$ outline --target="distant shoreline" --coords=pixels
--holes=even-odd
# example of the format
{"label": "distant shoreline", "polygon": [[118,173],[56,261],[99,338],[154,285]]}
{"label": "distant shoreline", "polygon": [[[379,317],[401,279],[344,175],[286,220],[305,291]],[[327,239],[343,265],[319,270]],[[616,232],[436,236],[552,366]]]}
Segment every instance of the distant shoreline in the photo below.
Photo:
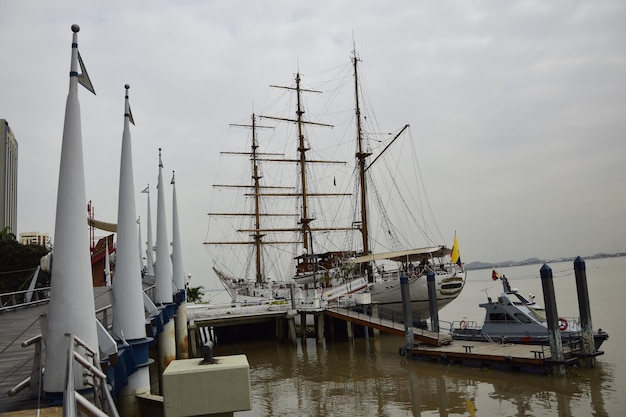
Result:
{"label": "distant shoreline", "polygon": [[[496,268],[514,267],[517,266],[531,265],[547,263],[553,263],[570,261],[574,261],[577,257],[565,257],[567,258],[547,259],[543,260],[538,258],[531,258],[521,261],[506,261],[494,263],[488,263],[480,261],[471,262],[464,265],[466,270],[476,270]],[[581,258],[585,260],[617,257],[626,256],[626,253],[617,253],[613,254],[599,253],[598,254]]]}

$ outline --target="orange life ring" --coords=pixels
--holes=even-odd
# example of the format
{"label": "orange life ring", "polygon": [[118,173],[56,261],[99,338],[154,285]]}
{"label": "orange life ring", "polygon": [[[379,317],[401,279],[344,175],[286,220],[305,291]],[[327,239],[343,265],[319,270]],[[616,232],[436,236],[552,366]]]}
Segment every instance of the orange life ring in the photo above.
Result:
{"label": "orange life ring", "polygon": [[467,324],[465,320],[461,320],[459,324],[460,329],[465,330],[467,328]]}
{"label": "orange life ring", "polygon": [[568,327],[568,321],[564,318],[559,317],[558,320],[559,330],[562,331],[566,330]]}

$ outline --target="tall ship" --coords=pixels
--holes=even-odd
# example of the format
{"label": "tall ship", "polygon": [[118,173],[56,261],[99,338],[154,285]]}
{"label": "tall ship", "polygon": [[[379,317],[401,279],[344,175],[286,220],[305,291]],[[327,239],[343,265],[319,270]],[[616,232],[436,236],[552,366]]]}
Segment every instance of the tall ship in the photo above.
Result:
{"label": "tall ship", "polygon": [[[231,238],[224,240],[209,238],[206,243],[213,258],[213,270],[234,301],[243,302],[296,298],[302,301],[312,297],[327,302],[344,299],[356,293],[368,292],[373,302],[384,308],[401,311],[400,274],[408,275],[413,314],[426,318],[429,314],[427,274],[434,273],[438,309],[457,298],[464,286],[466,275],[460,259],[456,235],[451,249],[432,236],[433,227],[425,224],[426,215],[422,212],[411,214],[409,209],[428,207],[424,191],[420,190],[421,178],[406,179],[404,174],[420,172],[406,156],[415,156],[413,139],[405,140],[408,125],[381,139],[371,121],[376,119],[362,112],[363,96],[358,73],[360,59],[354,51],[349,66],[334,79],[340,80],[331,91],[334,103],[347,85],[351,84],[354,98],[350,117],[336,125],[310,120],[304,117],[309,95],[319,95],[321,91],[303,86],[300,74],[295,75],[295,86],[273,86],[291,97],[291,113],[295,109],[295,118],[253,114],[250,123],[233,125],[250,129],[250,148],[222,154],[248,157],[249,167],[236,183],[214,185],[215,190],[230,189],[242,193],[246,200],[237,204],[235,211],[211,211],[208,236],[213,236],[216,226],[233,219],[239,219],[239,226],[229,226],[222,230],[222,235]],[[338,126],[342,132],[321,143],[314,142],[312,132],[316,128],[337,131]],[[336,155],[349,155],[346,142],[355,150],[353,163],[335,160]],[[278,146],[279,128],[285,124],[289,145]],[[240,248],[243,255],[227,255],[216,250],[221,247]],[[214,192],[213,202],[221,202],[222,192]],[[262,142],[257,138],[260,131],[270,133]],[[402,140],[409,145],[394,150]],[[287,171],[287,182],[278,174]],[[324,150],[322,159],[314,150]],[[280,168],[290,163],[291,171]],[[325,102],[321,107],[327,110],[331,105]],[[321,85],[330,86],[330,81],[322,81]],[[382,179],[382,187],[375,182]]]}

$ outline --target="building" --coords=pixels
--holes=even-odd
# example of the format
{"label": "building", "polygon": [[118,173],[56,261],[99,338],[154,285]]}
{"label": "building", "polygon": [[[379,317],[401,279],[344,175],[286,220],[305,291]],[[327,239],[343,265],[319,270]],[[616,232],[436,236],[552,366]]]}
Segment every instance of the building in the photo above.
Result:
{"label": "building", "polygon": [[47,233],[31,232],[19,233],[19,243],[23,245],[38,245],[43,246],[49,248],[50,246],[50,237]]}
{"label": "building", "polygon": [[8,227],[10,233],[16,234],[17,228],[17,187],[18,165],[18,144],[14,135],[5,119],[0,119],[0,223],[0,231]]}

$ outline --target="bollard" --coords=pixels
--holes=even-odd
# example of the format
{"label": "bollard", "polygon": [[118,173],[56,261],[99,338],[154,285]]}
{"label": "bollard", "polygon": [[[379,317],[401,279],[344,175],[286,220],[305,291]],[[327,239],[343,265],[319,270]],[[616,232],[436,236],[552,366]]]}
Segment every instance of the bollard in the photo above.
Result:
{"label": "bollard", "polygon": [[214,346],[213,342],[211,341],[207,341],[202,347],[202,354],[203,360],[199,363],[204,364],[211,364],[215,363],[215,360],[213,356]]}
{"label": "bollard", "polygon": [[404,272],[402,272],[400,278],[403,313],[405,332],[405,347],[407,350],[412,348],[414,339],[412,318],[411,303],[409,285],[409,280],[407,274]]}
{"label": "bollard", "polygon": [[435,278],[435,274],[433,271],[429,271],[427,274],[428,295],[429,301],[429,307],[431,323],[432,331],[438,333],[439,331],[439,325],[437,303],[437,299]]}
{"label": "bollard", "polygon": [[552,269],[545,263],[540,270],[544,299],[550,346],[551,356],[550,360],[554,362],[553,371],[555,375],[560,376],[565,375],[564,359],[564,354],[560,331],[558,327],[558,317],[553,280]]}

